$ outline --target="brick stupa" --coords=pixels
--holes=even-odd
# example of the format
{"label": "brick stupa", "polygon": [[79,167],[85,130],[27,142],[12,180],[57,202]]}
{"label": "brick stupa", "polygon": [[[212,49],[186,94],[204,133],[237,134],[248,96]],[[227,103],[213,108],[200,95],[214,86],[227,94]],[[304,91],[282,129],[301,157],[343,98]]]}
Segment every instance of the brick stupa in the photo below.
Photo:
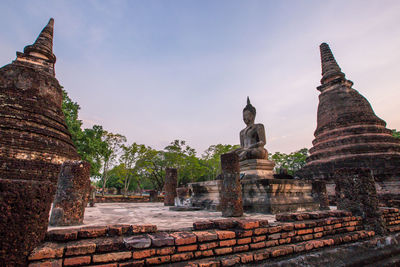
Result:
{"label": "brick stupa", "polygon": [[320,46],[322,69],[321,85],[316,89],[320,90],[317,122],[317,127],[314,134],[315,138],[305,167],[298,173],[301,177],[325,180],[333,179],[334,170],[341,168],[368,168],[372,170],[375,181],[381,181],[394,178],[398,180],[400,172],[400,140],[393,137],[391,130],[387,129],[385,121],[376,116],[368,100],[356,90],[352,88],[353,82],[346,79],[327,44],[323,42]]}
{"label": "brick stupa", "polygon": [[17,52],[17,59],[0,69],[0,217],[0,266],[25,266],[26,257],[36,244],[43,239],[47,228],[50,206],[53,199],[61,164],[67,160],[78,160],[79,156],[67,128],[62,110],[62,89],[55,77],[54,66],[56,59],[52,51],[54,19],[50,19],[47,25],[42,31],[33,45],[26,46],[23,53]]}

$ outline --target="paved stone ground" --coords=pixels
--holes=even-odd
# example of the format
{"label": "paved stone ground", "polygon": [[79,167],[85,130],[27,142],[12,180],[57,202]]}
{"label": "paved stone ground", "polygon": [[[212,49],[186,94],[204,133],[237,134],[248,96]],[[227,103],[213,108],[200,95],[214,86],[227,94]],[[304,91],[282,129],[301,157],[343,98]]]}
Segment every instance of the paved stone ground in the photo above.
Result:
{"label": "paved stone ground", "polygon": [[[220,212],[211,212],[203,210],[197,211],[171,211],[161,203],[96,203],[94,207],[87,207],[84,216],[84,222],[83,226],[103,225],[114,224],[155,224],[159,230],[174,230],[192,228],[193,222],[197,221],[223,218]],[[275,221],[275,215],[254,213],[250,214],[245,213],[243,217],[249,218],[266,219],[270,222]],[[74,228],[72,227],[49,227],[49,229]],[[81,225],[73,227],[81,227]]]}

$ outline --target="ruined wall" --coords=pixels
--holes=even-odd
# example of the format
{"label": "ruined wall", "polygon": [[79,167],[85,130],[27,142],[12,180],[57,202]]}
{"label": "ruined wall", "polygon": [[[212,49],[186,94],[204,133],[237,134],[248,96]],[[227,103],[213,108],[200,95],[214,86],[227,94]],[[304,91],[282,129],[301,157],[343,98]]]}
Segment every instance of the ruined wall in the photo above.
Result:
{"label": "ruined wall", "polygon": [[[276,216],[277,223],[269,223],[265,220],[241,219],[223,219],[197,222],[193,224],[193,230],[166,232],[158,232],[155,225],[114,225],[49,231],[45,242],[34,250],[30,256],[30,266],[77,266],[82,265],[95,266],[99,264],[110,264],[107,266],[138,266],[164,264],[180,264],[184,266],[230,266],[248,263],[270,262],[283,256],[294,256],[298,254],[324,248],[331,247],[370,238],[376,234],[372,231],[364,231],[361,218],[345,211],[319,211],[321,212],[296,213]],[[400,231],[400,215],[398,209],[386,209],[382,211],[386,221],[390,223],[390,232],[394,233]]]}

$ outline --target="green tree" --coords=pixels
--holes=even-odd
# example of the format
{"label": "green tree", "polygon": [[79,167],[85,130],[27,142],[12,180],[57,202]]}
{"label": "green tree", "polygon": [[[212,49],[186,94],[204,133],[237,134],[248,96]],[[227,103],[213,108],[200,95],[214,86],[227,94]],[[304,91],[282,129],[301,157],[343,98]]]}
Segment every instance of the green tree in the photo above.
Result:
{"label": "green tree", "polygon": [[122,154],[120,158],[121,165],[123,165],[125,169],[124,175],[120,178],[123,185],[124,196],[126,196],[127,192],[132,180],[134,179],[142,191],[141,181],[138,172],[139,166],[136,166],[138,161],[143,157],[147,150],[146,146],[142,144],[133,143],[131,146],[122,145]]}
{"label": "green tree", "polygon": [[395,137],[400,139],[400,131],[398,131],[395,129],[392,130],[392,135]]}
{"label": "green tree", "polygon": [[202,156],[207,169],[206,176],[207,176],[207,180],[212,180],[216,178],[221,172],[221,167],[220,156],[223,154],[227,153],[240,147],[240,145],[232,145],[216,144],[218,145],[213,145],[209,146],[207,150],[206,149]]}
{"label": "green tree", "polygon": [[159,191],[163,191],[164,184],[165,170],[167,166],[167,161],[165,160],[165,156],[163,151],[159,151],[151,148],[152,147],[146,147],[146,149],[136,164],[138,172],[138,175],[145,178],[151,184],[153,188]]}
{"label": "green tree", "polygon": [[103,169],[101,180],[102,182],[102,195],[104,196],[106,186],[108,177],[108,172],[113,164],[114,164],[118,155],[118,153],[123,143],[126,142],[126,137],[119,134],[115,134],[104,131],[103,133],[102,140],[105,144],[105,148],[101,150],[100,158],[102,163]]}
{"label": "green tree", "polygon": [[301,169],[306,163],[306,159],[308,155],[308,148],[304,148],[297,151],[287,154],[279,152],[277,152],[272,155],[270,155],[270,159],[274,161],[275,163],[275,169],[278,173],[281,168],[287,169],[289,175],[295,175],[295,172]]}
{"label": "green tree", "polygon": [[100,170],[102,165],[100,156],[106,148],[106,144],[103,142],[102,137],[104,133],[102,126],[96,125],[89,129],[82,130],[82,121],[78,119],[80,107],[77,102],[75,102],[70,98],[65,90],[62,90],[63,95],[62,110],[64,114],[66,124],[71,135],[71,138],[74,143],[78,153],[81,156],[82,160],[88,161],[91,165],[91,176],[100,176]]}

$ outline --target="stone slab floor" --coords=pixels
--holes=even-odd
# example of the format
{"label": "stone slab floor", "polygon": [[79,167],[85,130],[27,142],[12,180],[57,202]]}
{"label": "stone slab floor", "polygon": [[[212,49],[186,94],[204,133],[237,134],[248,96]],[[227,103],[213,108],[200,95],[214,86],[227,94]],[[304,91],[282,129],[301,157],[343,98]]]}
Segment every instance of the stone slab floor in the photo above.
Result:
{"label": "stone slab floor", "polygon": [[[194,221],[198,221],[223,218],[220,212],[212,212],[203,210],[197,211],[171,211],[161,203],[96,203],[94,207],[87,207],[85,210],[84,221],[84,225],[65,227],[53,227],[49,226],[49,230],[55,229],[70,228],[85,226],[117,224],[152,224],[157,225],[158,230],[170,230],[187,229],[192,227]],[[275,215],[269,214],[260,214],[256,213],[248,214],[245,213],[243,217],[259,219],[266,219],[270,222],[275,222]]]}

